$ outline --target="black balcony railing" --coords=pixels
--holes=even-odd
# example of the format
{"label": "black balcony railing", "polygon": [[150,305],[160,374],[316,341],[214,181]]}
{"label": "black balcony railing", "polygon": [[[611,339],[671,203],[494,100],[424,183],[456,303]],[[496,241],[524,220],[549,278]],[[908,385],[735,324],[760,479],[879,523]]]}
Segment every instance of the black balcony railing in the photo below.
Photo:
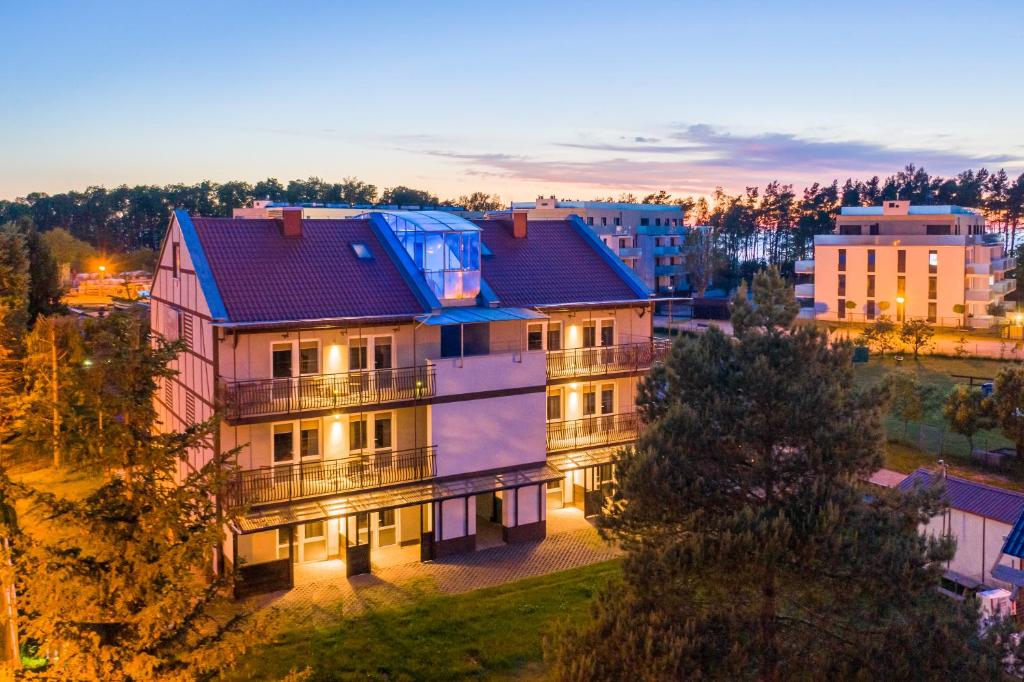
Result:
{"label": "black balcony railing", "polygon": [[547,423],[547,451],[552,452],[629,442],[636,439],[639,432],[640,421],[637,412],[595,416],[577,420],[554,422]]}
{"label": "black balcony railing", "polygon": [[333,495],[432,478],[435,474],[436,446],[395,451],[378,451],[372,454],[344,459],[280,465],[236,472],[227,485],[225,500],[229,506],[255,505],[285,502],[307,498]]}
{"label": "black balcony railing", "polygon": [[355,371],[346,373],[285,378],[224,382],[222,389],[222,396],[225,418],[229,420],[321,410],[328,410],[359,405],[371,405],[433,396],[435,389],[435,371],[433,367],[408,367],[401,368]]}
{"label": "black balcony railing", "polygon": [[660,339],[648,341],[608,346],[581,348],[547,352],[547,375],[548,379],[587,376],[598,376],[621,372],[639,371],[648,369],[656,362],[665,358],[671,347],[671,341]]}

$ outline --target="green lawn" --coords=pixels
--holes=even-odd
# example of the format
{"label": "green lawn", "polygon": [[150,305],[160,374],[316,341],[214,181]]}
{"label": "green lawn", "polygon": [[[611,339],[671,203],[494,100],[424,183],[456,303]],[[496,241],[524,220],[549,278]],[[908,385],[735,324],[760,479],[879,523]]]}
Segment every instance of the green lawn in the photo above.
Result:
{"label": "green lawn", "polygon": [[278,680],[294,670],[312,669],[312,680],[374,679],[381,680],[543,679],[542,638],[559,619],[576,619],[585,616],[592,597],[603,585],[619,576],[621,562],[617,560],[459,595],[428,595],[413,605],[375,610],[322,629],[289,631],[242,657],[244,663],[228,677],[237,680]]}

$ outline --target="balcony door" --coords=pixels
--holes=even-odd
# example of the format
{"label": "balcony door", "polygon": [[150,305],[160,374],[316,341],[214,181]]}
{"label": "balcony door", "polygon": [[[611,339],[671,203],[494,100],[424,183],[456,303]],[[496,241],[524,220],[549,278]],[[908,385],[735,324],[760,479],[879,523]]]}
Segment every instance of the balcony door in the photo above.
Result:
{"label": "balcony door", "polygon": [[373,338],[373,367],[377,382],[378,389],[384,391],[388,391],[392,389],[394,384],[393,361],[393,345],[391,336],[382,336]]}
{"label": "balcony door", "polygon": [[276,344],[272,346],[272,376],[274,380],[272,384],[272,396],[275,401],[288,401],[291,394],[293,371],[293,358],[292,343]]}
{"label": "balcony door", "polygon": [[614,427],[615,415],[615,389],[614,384],[606,384],[601,386],[600,391],[599,411],[602,430],[609,433]]}

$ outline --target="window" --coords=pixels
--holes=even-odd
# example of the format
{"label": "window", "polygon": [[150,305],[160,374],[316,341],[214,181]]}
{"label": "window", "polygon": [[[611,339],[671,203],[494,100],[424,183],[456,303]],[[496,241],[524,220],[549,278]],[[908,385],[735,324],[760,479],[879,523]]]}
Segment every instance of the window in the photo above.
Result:
{"label": "window", "polygon": [[319,346],[317,341],[308,341],[306,342],[301,342],[299,346],[299,371],[300,375],[318,374],[319,370]]}
{"label": "window", "polygon": [[875,297],[875,275],[867,275],[867,297]]}
{"label": "window", "polygon": [[527,349],[531,351],[543,350],[543,325],[539,324],[529,324],[527,330]]}
{"label": "window", "polygon": [[929,277],[928,292],[928,299],[937,299],[937,277]]}
{"label": "window", "polygon": [[928,256],[929,262],[929,274],[937,274],[938,258],[937,250],[930,250]]}
{"label": "window", "polygon": [[601,224],[602,226],[606,226],[607,224],[607,217],[603,217],[605,216],[601,217]]}
{"label": "window", "polygon": [[286,344],[272,347],[272,374],[274,378],[287,378],[292,376],[292,349],[291,344]]}
{"label": "window", "polygon": [[897,276],[897,297],[905,297],[906,277],[904,276]]}
{"label": "window", "polygon": [[619,238],[619,250],[629,248],[627,238]]}
{"label": "window", "polygon": [[180,274],[180,245],[177,241],[172,244],[172,277],[179,278]]}
{"label": "window", "polygon": [[561,420],[561,391],[556,391],[547,395],[547,419],[550,421]]}
{"label": "window", "polygon": [[597,345],[596,338],[596,326],[594,322],[589,322],[584,324],[582,328],[583,336],[583,347],[594,347]]}
{"label": "window", "polygon": [[837,286],[839,296],[846,296],[846,274],[838,274],[838,282]]}
{"label": "window", "polygon": [[600,330],[601,346],[610,346],[614,345],[614,320],[603,320],[601,323]]}
{"label": "window", "polygon": [[879,233],[879,224],[875,223],[877,224],[871,224],[869,227],[869,234],[872,235],[878,235]]}
{"label": "window", "polygon": [[596,414],[596,393],[593,387],[587,387],[583,393],[583,415],[588,417]]}
{"label": "window", "polygon": [[614,385],[607,385],[602,387],[601,392],[601,399],[600,410],[601,414],[612,414],[614,411]]}
{"label": "window", "polygon": [[349,371],[357,371],[367,369],[367,339],[363,338],[350,339],[349,346]]}
{"label": "window", "polygon": [[289,462],[293,460],[294,451],[293,438],[293,424],[278,424],[273,426],[273,459],[274,463]]}
{"label": "window", "polygon": [[478,355],[485,355],[489,353],[489,323],[473,323],[461,325],[442,325],[441,330],[441,357],[454,357]]}
{"label": "window", "polygon": [[847,253],[846,249],[838,249],[838,267],[839,271],[846,271],[846,259]]}
{"label": "window", "polygon": [[183,311],[177,311],[177,332],[176,339],[185,339],[185,318],[189,315]]}
{"label": "window", "polygon": [[905,273],[906,269],[906,250],[897,250],[897,269],[898,273]]}
{"label": "window", "polygon": [[926,225],[926,235],[947,235],[951,234],[951,225]]}
{"label": "window", "polygon": [[932,323],[936,322],[937,318],[937,302],[928,302],[928,314],[927,321]]}
{"label": "window", "polygon": [[369,248],[365,243],[359,242],[352,242],[350,245],[356,257],[361,260],[372,260],[373,256]]}
{"label": "window", "polygon": [[589,226],[593,226],[594,224],[594,218],[592,217],[588,217],[587,219],[587,223]]}
{"label": "window", "polygon": [[550,351],[560,350],[562,346],[561,339],[562,326],[561,322],[548,322],[547,339],[547,349]]}
{"label": "window", "polygon": [[361,450],[367,448],[367,423],[365,419],[361,418],[354,418],[350,421],[349,438],[349,450]]}
{"label": "window", "polygon": [[621,218],[619,217],[615,217],[613,222],[615,226],[620,226],[621,224]]}
{"label": "window", "polygon": [[640,221],[640,225],[643,226],[649,226],[649,218],[641,218]]}
{"label": "window", "polygon": [[655,221],[655,225],[657,226],[661,226],[662,222],[660,218],[656,218]]}
{"label": "window", "polygon": [[376,415],[374,419],[374,449],[390,449],[392,446],[392,420],[389,412],[381,415]]}
{"label": "window", "polygon": [[876,251],[873,249],[869,249],[867,252],[867,272],[875,272],[876,256]]}
{"label": "window", "polygon": [[180,338],[183,338],[188,348],[194,350],[193,339],[194,334],[193,329],[194,324],[192,315],[186,312],[182,312],[179,317],[181,324],[181,331]]}
{"label": "window", "polygon": [[868,301],[866,305],[866,314],[868,320],[875,320],[875,301]]}
{"label": "window", "polygon": [[326,525],[324,521],[315,521],[303,524],[302,528],[303,532],[302,539],[302,555],[301,559],[304,561],[318,561],[326,558],[326,540],[325,529]]}
{"label": "window", "polygon": [[304,459],[307,458],[320,458],[319,420],[309,420],[301,422],[300,429],[300,457]]}
{"label": "window", "polygon": [[378,512],[377,516],[378,530],[377,528],[378,540],[378,546],[386,546],[395,544],[397,535],[396,530],[396,514],[394,509]]}
{"label": "window", "polygon": [[845,319],[846,315],[846,300],[842,298],[838,299],[837,314],[838,319]]}
{"label": "window", "polygon": [[903,322],[905,319],[905,305],[903,302],[897,301],[896,311],[897,313],[897,322]]}
{"label": "window", "polygon": [[840,235],[861,235],[861,225],[844,225],[840,227]]}

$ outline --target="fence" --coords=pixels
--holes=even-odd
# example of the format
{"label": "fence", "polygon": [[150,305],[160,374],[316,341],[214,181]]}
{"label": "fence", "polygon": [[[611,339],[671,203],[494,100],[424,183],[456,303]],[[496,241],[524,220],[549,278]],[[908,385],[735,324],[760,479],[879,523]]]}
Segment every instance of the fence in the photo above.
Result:
{"label": "fence", "polygon": [[949,430],[948,426],[911,421],[906,423],[889,414],[884,421],[888,440],[911,446],[934,456],[936,460],[942,458],[959,460],[965,464],[998,470],[1006,470],[1017,465],[1013,443],[1004,437],[1001,432],[995,430],[978,432],[973,438],[973,451],[969,439],[965,436]]}

